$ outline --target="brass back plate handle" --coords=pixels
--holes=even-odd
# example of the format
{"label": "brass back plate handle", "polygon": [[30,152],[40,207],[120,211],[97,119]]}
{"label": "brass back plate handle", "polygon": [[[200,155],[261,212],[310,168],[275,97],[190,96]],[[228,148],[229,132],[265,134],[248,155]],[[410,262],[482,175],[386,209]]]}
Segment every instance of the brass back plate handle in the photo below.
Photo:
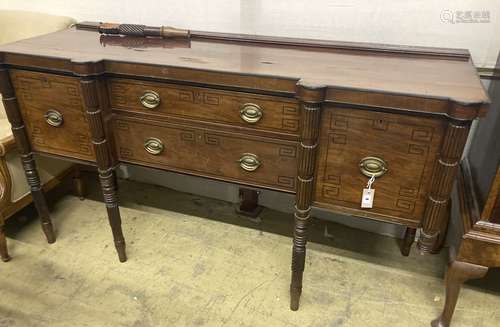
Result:
{"label": "brass back plate handle", "polygon": [[382,159],[378,157],[374,156],[369,156],[360,160],[359,165],[360,170],[362,174],[369,178],[373,177],[379,177],[385,174],[388,170],[387,163]]}
{"label": "brass back plate handle", "polygon": [[56,110],[51,109],[46,112],[44,116],[48,124],[54,127],[60,127],[63,123],[64,122],[63,115],[59,112]]}
{"label": "brass back plate handle", "polygon": [[164,149],[164,145],[162,141],[158,138],[150,137],[144,142],[144,147],[147,152],[153,155],[158,155],[162,153]]}
{"label": "brass back plate handle", "polygon": [[148,109],[153,109],[159,106],[159,105],[161,101],[160,95],[156,92],[151,90],[148,90],[144,92],[144,94],[140,97],[140,101],[143,106]]}
{"label": "brass back plate handle", "polygon": [[238,161],[242,169],[249,172],[256,171],[254,170],[258,169],[261,164],[261,163],[258,158],[257,155],[250,153],[244,153]]}
{"label": "brass back plate handle", "polygon": [[259,105],[252,103],[246,103],[241,106],[240,113],[240,115],[241,119],[250,124],[254,124],[258,122],[262,117],[263,115],[263,111]]}

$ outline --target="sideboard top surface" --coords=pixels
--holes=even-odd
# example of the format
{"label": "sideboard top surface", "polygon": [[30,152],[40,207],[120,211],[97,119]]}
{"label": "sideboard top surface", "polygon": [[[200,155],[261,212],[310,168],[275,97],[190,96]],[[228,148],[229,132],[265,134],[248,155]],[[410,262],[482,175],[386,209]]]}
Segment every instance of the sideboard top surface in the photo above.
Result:
{"label": "sideboard top surface", "polygon": [[[147,40],[131,45],[126,37],[102,36],[97,32],[73,28],[62,31],[16,42],[0,47],[0,62],[17,66],[52,68],[71,71],[73,63],[99,63],[107,73],[117,67],[116,63],[127,64],[130,69],[139,65],[161,66],[163,72],[168,75],[168,70],[176,68],[273,79],[283,85],[289,85],[289,90],[282,86],[276,90],[293,92],[292,86],[298,82],[305,85],[324,86],[331,88],[384,93],[447,100],[464,105],[478,105],[487,104],[489,100],[466,50],[391,46],[387,47],[358,43],[337,43],[326,41],[302,40],[298,43],[285,44],[277,42],[249,41],[251,36],[241,41],[230,38],[193,38],[189,40]],[[130,75],[138,75],[133,70]]]}

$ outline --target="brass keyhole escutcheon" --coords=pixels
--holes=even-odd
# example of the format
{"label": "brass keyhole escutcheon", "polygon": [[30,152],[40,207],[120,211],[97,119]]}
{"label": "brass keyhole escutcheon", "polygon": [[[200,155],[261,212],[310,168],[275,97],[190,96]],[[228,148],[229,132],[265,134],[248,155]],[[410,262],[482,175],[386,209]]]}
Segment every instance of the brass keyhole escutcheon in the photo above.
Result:
{"label": "brass keyhole escutcheon", "polygon": [[252,103],[246,103],[241,106],[240,113],[240,115],[241,119],[250,124],[254,124],[258,122],[262,117],[263,115],[263,111],[259,105]]}
{"label": "brass keyhole escutcheon", "polygon": [[159,106],[159,105],[161,101],[160,95],[156,92],[151,90],[148,90],[144,92],[144,94],[140,97],[140,101],[143,106],[148,109],[153,109]]}
{"label": "brass keyhole escutcheon", "polygon": [[46,112],[44,116],[48,124],[55,127],[60,127],[63,123],[63,115],[59,112],[56,110],[51,109]]}
{"label": "brass keyhole escutcheon", "polygon": [[360,160],[359,166],[361,173],[367,177],[371,178],[372,176],[377,177],[384,175],[388,170],[387,163],[382,159],[378,157],[373,156],[369,156],[364,158]]}
{"label": "brass keyhole escutcheon", "polygon": [[158,155],[162,153],[164,149],[164,147],[163,143],[160,139],[152,137],[145,140],[144,147],[147,152],[153,155]]}
{"label": "brass keyhole escutcheon", "polygon": [[257,155],[250,153],[244,153],[238,161],[242,169],[249,172],[255,171],[261,164],[261,163],[258,158]]}

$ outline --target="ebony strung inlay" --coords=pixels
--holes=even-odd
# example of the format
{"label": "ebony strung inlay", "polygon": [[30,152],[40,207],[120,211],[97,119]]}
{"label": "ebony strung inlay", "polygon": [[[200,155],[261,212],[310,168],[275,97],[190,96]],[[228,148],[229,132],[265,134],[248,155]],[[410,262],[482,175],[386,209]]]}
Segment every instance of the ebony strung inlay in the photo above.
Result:
{"label": "ebony strung inlay", "polygon": [[[32,153],[48,154],[97,166],[114,242],[120,261],[126,261],[125,242],[122,231],[114,169],[121,163],[134,164],[295,194],[294,230],[290,289],[292,310],[298,310],[305,264],[308,228],[312,207],[321,207],[331,211],[405,225],[408,229],[401,250],[407,256],[415,237],[416,228],[420,228],[418,246],[423,253],[438,252],[446,233],[450,192],[472,120],[485,114],[489,102],[466,50],[393,46],[191,31],[189,42],[157,38],[138,43],[138,35],[160,35],[146,26],[131,30],[129,25],[121,29],[136,36],[99,36],[97,23],[87,22],[63,31],[0,47],[0,91],[21,152],[25,170],[48,240],[54,241],[51,223]],[[360,208],[361,196],[371,176],[374,198],[370,208]],[[120,27],[112,25],[107,32],[120,32]]]}

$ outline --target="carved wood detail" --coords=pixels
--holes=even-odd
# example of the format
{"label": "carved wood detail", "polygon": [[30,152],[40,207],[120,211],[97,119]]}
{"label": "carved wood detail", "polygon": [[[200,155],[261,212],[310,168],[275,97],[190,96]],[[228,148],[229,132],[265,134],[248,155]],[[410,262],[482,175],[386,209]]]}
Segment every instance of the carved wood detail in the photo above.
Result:
{"label": "carved wood detail", "polygon": [[56,239],[51,220],[45,196],[43,192],[38,172],[36,166],[29,140],[14,90],[7,69],[0,67],[0,91],[8,119],[12,127],[12,131],[16,141],[20,153],[22,165],[24,169],[27,181],[29,185],[35,206],[40,217],[42,229],[49,243],[54,243]]}
{"label": "carved wood detail", "polygon": [[421,252],[426,253],[431,253],[439,250],[440,242],[444,236],[448,217],[447,212],[450,195],[455,177],[458,170],[461,156],[466,143],[470,125],[468,121],[465,122],[451,121],[448,124],[441,148],[439,158],[435,163],[429,193],[427,198],[420,236],[417,245]]}
{"label": "carved wood detail", "polygon": [[124,262],[127,260],[125,247],[126,247],[121,225],[121,219],[118,202],[116,179],[112,163],[113,161],[110,154],[110,147],[105,130],[103,119],[103,113],[100,106],[96,79],[81,79],[80,84],[86,111],[87,119],[91,135],[91,139],[96,156],[99,178],[104,199],[113,236],[115,246],[120,262]]}
{"label": "carved wood detail", "polygon": [[302,290],[302,283],[306,252],[307,234],[308,223],[310,219],[310,215],[314,185],[314,172],[316,164],[316,156],[318,145],[319,128],[321,117],[321,106],[324,96],[324,89],[320,87],[309,88],[309,87],[298,85],[298,97],[301,102],[300,107],[301,112],[300,141],[298,156],[296,204],[294,217],[295,217],[291,270],[290,299],[290,306],[291,310],[298,310],[300,297]]}

